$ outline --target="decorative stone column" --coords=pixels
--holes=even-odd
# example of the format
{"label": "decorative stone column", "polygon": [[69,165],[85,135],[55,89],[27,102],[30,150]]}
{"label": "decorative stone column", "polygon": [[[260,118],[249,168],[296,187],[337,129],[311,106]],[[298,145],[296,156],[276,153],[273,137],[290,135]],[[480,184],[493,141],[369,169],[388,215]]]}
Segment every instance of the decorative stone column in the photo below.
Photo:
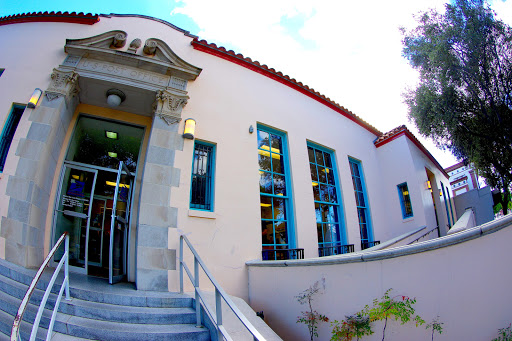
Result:
{"label": "decorative stone column", "polygon": [[175,150],[183,150],[183,137],[178,131],[182,108],[186,105],[188,98],[184,91],[169,88],[163,91],[158,91],[156,95],[155,108],[146,157],[142,181],[137,243],[137,267],[136,284],[138,290],[149,290],[168,291],[168,270],[176,270],[176,250],[168,248],[168,239],[169,229],[177,228],[177,208],[170,206],[171,188],[179,186],[180,174],[180,169],[174,167]]}
{"label": "decorative stone column", "polygon": [[53,213],[48,211],[49,198],[58,158],[73,113],[78,102],[78,74],[72,71],[66,72],[55,68],[51,75],[51,82],[42,99],[40,105],[33,109],[26,109],[24,115],[28,115],[28,129],[18,129],[17,133],[27,131],[26,136],[21,136],[15,153],[15,157],[10,159],[17,165],[13,174],[9,174],[6,191],[9,201],[7,215],[1,217],[1,236],[6,239],[5,258],[11,262],[26,267],[39,267],[44,259],[44,246],[45,224],[47,215]]}

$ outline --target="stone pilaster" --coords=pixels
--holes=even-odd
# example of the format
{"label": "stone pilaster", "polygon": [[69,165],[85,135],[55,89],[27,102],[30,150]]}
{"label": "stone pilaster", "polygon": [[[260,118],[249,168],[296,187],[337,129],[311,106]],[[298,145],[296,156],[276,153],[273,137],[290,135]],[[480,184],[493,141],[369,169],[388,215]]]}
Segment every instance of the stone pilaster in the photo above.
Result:
{"label": "stone pilaster", "polygon": [[176,256],[177,250],[168,248],[168,238],[169,230],[177,228],[177,208],[170,206],[171,188],[179,186],[180,169],[174,167],[175,150],[183,150],[183,139],[178,130],[182,110],[189,96],[177,94],[166,90],[157,92],[153,120],[146,157],[142,182],[137,241],[137,273],[136,284],[138,290],[151,290],[168,291],[168,271],[177,269]]}
{"label": "stone pilaster", "polygon": [[5,256],[7,261],[26,267],[39,267],[44,259],[44,244],[45,224],[47,215],[52,213],[47,211],[52,183],[56,169],[58,157],[73,113],[78,102],[77,96],[78,90],[78,73],[67,73],[54,69],[51,78],[51,82],[40,103],[35,109],[26,109],[24,115],[28,115],[28,129],[17,129],[21,132],[27,130],[26,136],[19,136],[19,141],[16,151],[9,151],[17,156],[14,174],[8,174],[6,194],[9,198],[9,207],[6,215],[1,217],[2,228],[0,233],[6,240]]}

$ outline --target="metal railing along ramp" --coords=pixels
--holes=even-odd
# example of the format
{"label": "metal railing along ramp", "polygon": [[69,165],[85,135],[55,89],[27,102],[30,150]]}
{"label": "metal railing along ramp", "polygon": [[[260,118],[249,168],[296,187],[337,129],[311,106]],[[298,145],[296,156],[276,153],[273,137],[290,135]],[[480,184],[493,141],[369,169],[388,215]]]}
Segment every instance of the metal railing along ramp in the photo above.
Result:
{"label": "metal railing along ramp", "polygon": [[[196,326],[201,326],[201,306],[214,323],[217,331],[217,336],[219,340],[232,340],[225,327],[223,326],[222,301],[226,304],[252,335],[254,340],[267,341],[250,322],[247,318],[238,308],[224,290],[220,286],[197,253],[186,236],[180,235],[180,292],[183,293],[184,283],[183,271],[184,269],[194,287],[195,296],[196,322]],[[205,295],[199,287],[199,267],[201,267],[215,289],[215,317],[212,308],[208,306]],[[185,241],[194,258],[194,275],[185,263],[183,255],[184,245]]]}

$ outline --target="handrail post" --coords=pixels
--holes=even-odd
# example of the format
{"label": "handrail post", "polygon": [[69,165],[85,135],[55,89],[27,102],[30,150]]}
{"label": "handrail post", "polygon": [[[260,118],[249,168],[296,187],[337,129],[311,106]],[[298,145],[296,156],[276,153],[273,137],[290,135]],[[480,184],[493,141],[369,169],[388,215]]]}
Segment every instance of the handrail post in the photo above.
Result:
{"label": "handrail post", "polygon": [[196,314],[196,327],[200,328],[201,326],[202,328],[201,323],[200,308],[201,306],[199,294],[199,263],[197,257],[194,256],[194,280],[195,294]]}
{"label": "handrail post", "polygon": [[69,280],[69,234],[67,234],[65,238],[65,257],[66,257],[64,266],[65,268],[65,291],[66,297],[65,299],[69,301],[70,299]]}
{"label": "handrail post", "polygon": [[180,289],[180,293],[183,294],[184,290],[183,267],[183,263],[184,259],[183,258],[183,236],[180,236],[180,242],[179,261],[179,271]]}
{"label": "handrail post", "polygon": [[222,306],[221,295],[218,289],[216,287],[215,290],[215,298],[216,312],[217,326],[217,330],[218,340],[223,340],[223,336],[221,331],[219,327],[222,326],[223,322],[222,313]]}

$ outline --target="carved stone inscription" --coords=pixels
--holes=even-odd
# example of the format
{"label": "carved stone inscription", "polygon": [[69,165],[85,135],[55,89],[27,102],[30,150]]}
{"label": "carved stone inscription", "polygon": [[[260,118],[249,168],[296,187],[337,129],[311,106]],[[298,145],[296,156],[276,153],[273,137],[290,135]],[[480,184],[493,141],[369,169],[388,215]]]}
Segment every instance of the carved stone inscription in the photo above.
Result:
{"label": "carved stone inscription", "polygon": [[86,70],[122,77],[138,81],[146,82],[161,86],[168,86],[170,78],[169,76],[164,76],[160,74],[126,66],[107,62],[88,59],[83,59],[78,63],[77,69]]}

